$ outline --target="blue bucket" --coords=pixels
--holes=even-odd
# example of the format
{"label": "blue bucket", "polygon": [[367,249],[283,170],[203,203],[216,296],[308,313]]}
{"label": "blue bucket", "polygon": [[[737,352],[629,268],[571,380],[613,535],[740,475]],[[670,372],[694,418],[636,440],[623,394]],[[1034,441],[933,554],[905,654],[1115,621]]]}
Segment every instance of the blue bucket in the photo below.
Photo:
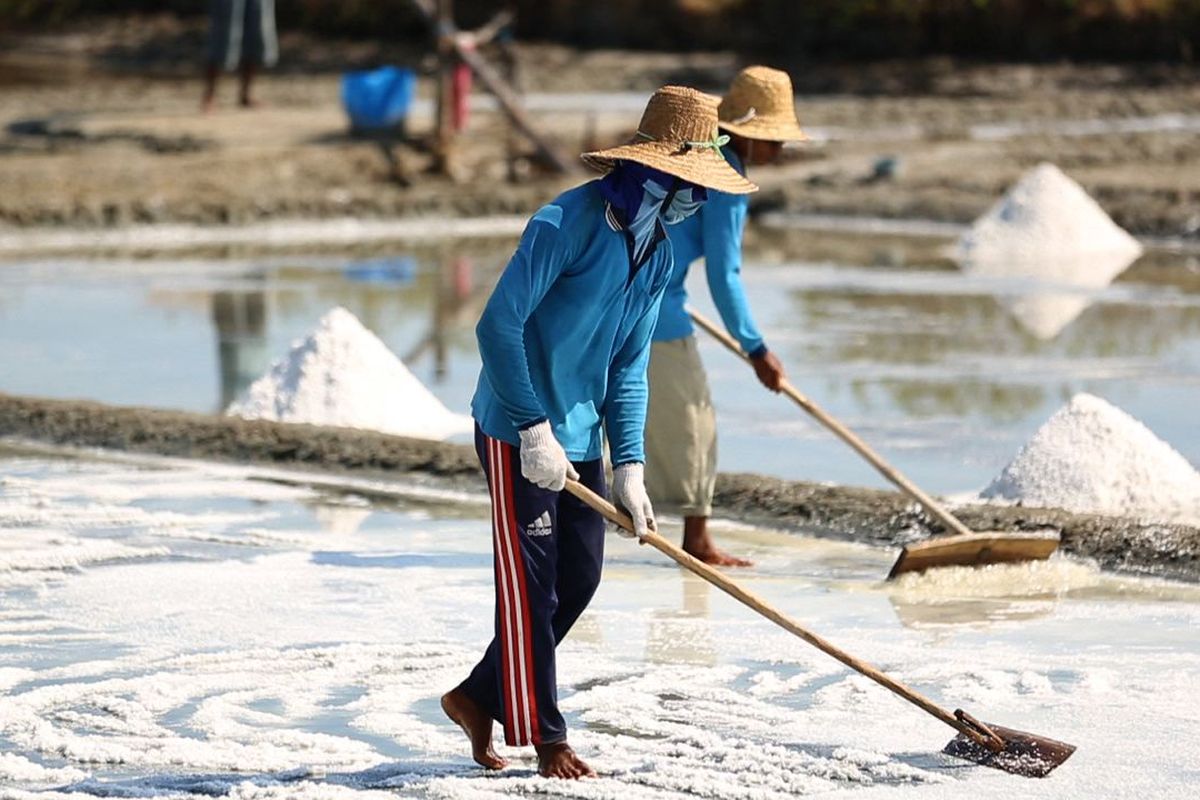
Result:
{"label": "blue bucket", "polygon": [[406,117],[413,98],[416,80],[414,72],[410,69],[388,66],[377,69],[347,73],[343,76],[341,97],[344,108],[350,119],[352,128],[359,130],[372,130],[392,128],[400,125]]}

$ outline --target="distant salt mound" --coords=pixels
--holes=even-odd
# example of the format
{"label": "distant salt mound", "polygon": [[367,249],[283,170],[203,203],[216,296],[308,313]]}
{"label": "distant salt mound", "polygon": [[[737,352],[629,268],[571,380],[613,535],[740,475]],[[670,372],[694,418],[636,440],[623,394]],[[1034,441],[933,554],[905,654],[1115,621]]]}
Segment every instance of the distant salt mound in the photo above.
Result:
{"label": "distant salt mound", "polygon": [[1186,459],[1130,415],[1091,394],[1078,394],[1065,406],[1055,413],[1019,451],[1014,459],[983,492],[982,497],[1020,501],[1029,506],[1062,508],[1082,512],[1143,515],[1157,519],[1200,519],[1200,474]]}
{"label": "distant salt mound", "polygon": [[966,275],[1002,282],[1007,287],[997,299],[1031,335],[1043,340],[1053,339],[1091,304],[1096,294],[1123,272],[1143,252],[1139,243],[1114,223],[1084,189],[1052,164],[1044,163],[1030,171],[959,239],[956,256]]}
{"label": "distant salt mound", "polygon": [[1103,253],[1122,256],[1131,261],[1141,254],[1142,248],[1136,240],[1114,223],[1081,186],[1052,164],[1043,163],[1028,172],[989,210],[978,219],[957,243],[959,260],[996,260],[1039,261],[1088,253]]}
{"label": "distant salt mound", "polygon": [[449,411],[381,341],[344,308],[338,307],[326,313],[310,336],[294,342],[287,356],[276,362],[226,410],[228,415],[246,418],[367,429],[397,435],[439,440],[472,430],[471,418]]}

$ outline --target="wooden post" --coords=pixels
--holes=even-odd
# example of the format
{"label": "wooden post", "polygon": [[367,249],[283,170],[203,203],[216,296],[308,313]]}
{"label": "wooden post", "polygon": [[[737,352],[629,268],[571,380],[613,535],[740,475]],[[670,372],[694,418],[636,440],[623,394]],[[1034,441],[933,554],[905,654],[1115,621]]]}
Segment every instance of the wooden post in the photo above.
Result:
{"label": "wooden post", "polygon": [[435,155],[435,170],[445,175],[453,176],[455,130],[453,123],[453,71],[457,59],[454,43],[453,0],[436,0],[435,35],[439,62],[438,77]]}
{"label": "wooden post", "polygon": [[413,4],[437,29],[440,56],[445,51],[443,59],[444,69],[442,73],[443,91],[439,93],[439,101],[445,103],[445,109],[439,107],[439,125],[449,125],[449,116],[443,124],[442,111],[449,113],[449,91],[445,88],[449,81],[449,68],[445,64],[452,66],[454,57],[465,62],[479,79],[484,88],[496,98],[503,112],[514,126],[535,145],[539,154],[550,165],[560,172],[571,173],[579,170],[579,163],[574,159],[565,157],[552,142],[537,131],[526,114],[517,96],[502,77],[475,49],[463,46],[459,39],[459,33],[447,13],[449,0],[438,0],[436,11],[431,0],[410,0]]}
{"label": "wooden post", "polygon": [[[499,47],[503,76],[519,97],[521,92],[516,49],[512,27],[516,12],[515,3],[510,2],[508,10],[510,20],[507,25],[497,30],[496,35]],[[510,125],[506,130],[505,147],[507,179],[511,183],[516,183],[519,179],[517,164],[519,152],[517,134]]]}

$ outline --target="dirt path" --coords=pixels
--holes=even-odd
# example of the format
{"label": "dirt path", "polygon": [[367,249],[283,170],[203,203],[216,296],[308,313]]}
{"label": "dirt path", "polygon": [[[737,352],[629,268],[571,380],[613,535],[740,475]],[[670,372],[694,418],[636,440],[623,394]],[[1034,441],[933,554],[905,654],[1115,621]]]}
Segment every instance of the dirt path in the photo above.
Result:
{"label": "dirt path", "polygon": [[[364,54],[362,44],[285,42],[285,51],[307,48],[313,59],[263,77],[260,110],[240,111],[226,105],[208,117],[198,113],[199,86],[186,47],[172,60],[137,42],[163,33],[154,27],[138,32],[89,31],[6,40],[0,62],[0,226],[110,226],[141,222],[235,223],[289,217],[527,214],[574,179],[543,176],[521,143],[514,175],[506,167],[507,128],[493,111],[477,110],[462,143],[458,182],[428,175],[429,104],[417,107],[409,126],[411,140],[395,149],[400,176],[377,144],[348,137],[339,101],[339,78],[327,65],[379,57],[412,61],[420,49]],[[1200,237],[1200,71],[1162,67],[974,65],[926,61],[849,67],[809,65],[795,70],[802,122],[815,133],[815,143],[790,151],[780,168],[755,172],[765,190],[755,197],[755,208],[968,221],[986,208],[1022,171],[1042,160],[1052,160],[1085,185],[1121,224],[1138,234]],[[719,92],[740,63],[733,54],[583,53],[547,46],[523,46],[518,50],[525,90],[539,95],[533,118],[569,152],[625,138],[636,124],[638,97],[671,80]],[[1148,121],[1162,130],[1030,131],[1008,138],[985,138],[990,124],[1052,125],[1079,121]],[[874,165],[884,155],[897,161],[895,178],[875,180]],[[635,93],[588,100],[554,98],[579,91]],[[1189,118],[1196,124],[1172,129],[1169,121]]]}

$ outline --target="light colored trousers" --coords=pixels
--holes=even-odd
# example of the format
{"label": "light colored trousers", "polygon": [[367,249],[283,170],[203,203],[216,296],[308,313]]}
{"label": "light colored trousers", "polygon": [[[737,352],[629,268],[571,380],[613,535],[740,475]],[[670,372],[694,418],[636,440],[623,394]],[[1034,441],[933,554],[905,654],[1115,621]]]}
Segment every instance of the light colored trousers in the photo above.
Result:
{"label": "light colored trousers", "polygon": [[645,437],[647,490],[656,509],[688,516],[711,516],[717,461],[716,417],[695,336],[653,343],[648,370],[649,396]]}
{"label": "light colored trousers", "polygon": [[274,0],[209,0],[210,20],[208,63],[231,71],[242,64],[261,66],[271,66],[277,62],[278,47],[275,23]]}

